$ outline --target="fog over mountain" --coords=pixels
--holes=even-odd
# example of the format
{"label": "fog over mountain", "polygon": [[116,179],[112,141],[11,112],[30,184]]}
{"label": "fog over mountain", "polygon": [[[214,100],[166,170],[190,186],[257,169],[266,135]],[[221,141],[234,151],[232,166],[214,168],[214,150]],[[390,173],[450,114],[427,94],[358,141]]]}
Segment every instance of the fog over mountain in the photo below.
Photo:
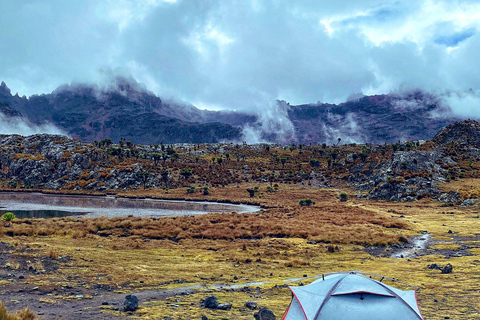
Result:
{"label": "fog over mountain", "polygon": [[[117,76],[109,81],[108,87],[91,84],[74,84],[61,86],[51,93],[24,97],[12,94],[4,81],[0,86],[0,130],[10,134],[18,127],[18,133],[29,134],[36,132],[61,133],[86,141],[100,140],[110,138],[116,141],[122,138],[138,143],[216,142],[281,143],[325,143],[330,144],[343,143],[380,143],[410,140],[431,139],[438,130],[449,123],[463,117],[454,112],[447,103],[462,93],[433,94],[417,90],[370,96],[357,95],[340,104],[317,103],[298,105],[292,105],[285,101],[278,100],[262,113],[201,110],[190,104],[162,100],[134,79]],[[473,96],[473,92],[466,92],[464,96]]]}

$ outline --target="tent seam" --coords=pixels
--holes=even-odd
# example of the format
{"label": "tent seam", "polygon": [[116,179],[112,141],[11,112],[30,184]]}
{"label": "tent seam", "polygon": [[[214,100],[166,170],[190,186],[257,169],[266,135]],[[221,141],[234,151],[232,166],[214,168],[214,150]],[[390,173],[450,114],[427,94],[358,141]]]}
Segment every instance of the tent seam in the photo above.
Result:
{"label": "tent seam", "polygon": [[329,290],[324,299],[315,316],[313,320],[317,320],[319,316],[322,309],[326,303],[330,299],[332,294],[338,286],[342,280],[343,281],[349,274],[346,274],[337,281],[333,287]]}
{"label": "tent seam", "polygon": [[[301,302],[298,298],[294,291],[289,287],[289,288],[294,296],[297,300],[301,308],[303,313],[304,313],[305,319],[308,320],[308,318]],[[290,310],[290,307],[293,302],[293,299],[289,307]]]}

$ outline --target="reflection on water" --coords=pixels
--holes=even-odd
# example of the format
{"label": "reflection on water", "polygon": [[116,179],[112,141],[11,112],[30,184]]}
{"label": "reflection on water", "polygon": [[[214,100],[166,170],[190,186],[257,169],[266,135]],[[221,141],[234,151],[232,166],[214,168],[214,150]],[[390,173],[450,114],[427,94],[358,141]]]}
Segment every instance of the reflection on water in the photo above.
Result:
{"label": "reflection on water", "polygon": [[43,211],[50,212],[44,214],[56,214],[60,215],[84,214],[88,217],[107,216],[111,217],[116,216],[126,216],[130,215],[139,216],[151,216],[156,217],[178,215],[194,215],[203,214],[209,212],[231,212],[246,213],[257,212],[260,208],[256,206],[227,204],[223,203],[207,202],[181,201],[177,201],[146,199],[135,199],[117,198],[109,196],[105,197],[80,196],[57,195],[37,193],[6,193],[0,193],[0,210],[15,212],[39,212]]}
{"label": "reflection on water", "polygon": [[0,210],[0,215],[2,215],[7,212],[11,212],[15,214],[16,218],[20,219],[23,218],[55,218],[71,216],[76,215],[84,215],[88,213],[84,212],[72,212],[57,210]]}

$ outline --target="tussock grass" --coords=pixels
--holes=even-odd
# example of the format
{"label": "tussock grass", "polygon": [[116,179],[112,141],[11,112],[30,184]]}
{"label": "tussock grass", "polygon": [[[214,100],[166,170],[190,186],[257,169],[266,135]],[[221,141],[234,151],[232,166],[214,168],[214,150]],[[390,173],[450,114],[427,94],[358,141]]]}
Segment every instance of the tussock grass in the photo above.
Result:
{"label": "tussock grass", "polygon": [[[298,205],[297,197],[301,196],[301,189],[295,192],[280,191],[268,199],[263,199],[259,204],[275,206],[263,213],[245,214],[227,214],[213,213],[204,215],[155,218],[127,217],[105,218],[76,218],[72,217],[51,219],[20,219],[10,228],[0,228],[0,233],[9,236],[46,236],[59,235],[79,238],[95,235],[106,237],[114,237],[137,236],[143,239],[167,239],[177,241],[185,239],[209,239],[213,240],[258,239],[269,237],[276,237],[280,238],[295,237],[328,243],[379,244],[397,243],[402,235],[388,230],[407,228],[406,224],[398,218],[381,216],[358,207],[341,205],[334,193],[323,191],[311,192],[312,198],[319,201],[317,205],[305,207]],[[231,191],[233,199],[238,188],[231,188],[226,192]],[[220,195],[219,200],[225,199]]]}
{"label": "tussock grass", "polygon": [[42,318],[38,317],[38,316],[28,308],[25,308],[21,310],[14,312],[8,312],[3,302],[1,300],[0,303],[0,320],[38,320]]}

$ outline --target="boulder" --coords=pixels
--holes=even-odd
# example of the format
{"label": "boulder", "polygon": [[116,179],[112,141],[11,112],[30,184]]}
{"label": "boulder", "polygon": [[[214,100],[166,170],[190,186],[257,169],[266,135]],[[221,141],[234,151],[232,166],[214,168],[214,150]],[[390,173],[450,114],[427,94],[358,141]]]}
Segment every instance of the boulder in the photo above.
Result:
{"label": "boulder", "polygon": [[276,318],[274,314],[271,310],[266,307],[264,307],[254,314],[254,318],[257,320],[276,320]]}
{"label": "boulder", "polygon": [[203,304],[204,308],[215,309],[217,308],[219,304],[218,305],[218,300],[216,296],[208,296],[203,302]]}
{"label": "boulder", "polygon": [[246,302],[245,303],[245,307],[251,310],[256,310],[258,307],[258,303],[256,301],[252,301],[250,300]]}
{"label": "boulder", "polygon": [[223,304],[218,304],[216,308],[216,309],[221,310],[230,310],[232,307],[232,303],[221,303]]}
{"label": "boulder", "polygon": [[125,312],[130,311],[136,311],[138,308],[138,298],[134,295],[127,295],[123,303],[123,309]]}
{"label": "boulder", "polygon": [[452,273],[453,270],[453,266],[449,263],[444,267],[442,268],[441,273],[444,274],[448,274]]}
{"label": "boulder", "polygon": [[439,196],[438,200],[441,202],[446,203],[453,203],[458,201],[461,200],[461,196],[460,195],[457,191],[453,191],[448,193],[443,193]]}

